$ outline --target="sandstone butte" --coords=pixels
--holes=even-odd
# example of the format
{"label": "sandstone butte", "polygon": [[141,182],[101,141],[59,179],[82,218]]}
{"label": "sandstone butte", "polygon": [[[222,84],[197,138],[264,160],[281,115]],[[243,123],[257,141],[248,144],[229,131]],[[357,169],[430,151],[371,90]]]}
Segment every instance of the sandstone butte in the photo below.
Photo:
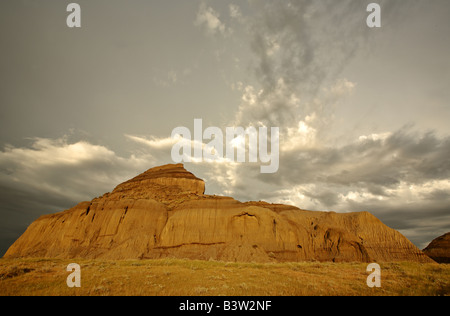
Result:
{"label": "sandstone butte", "polygon": [[255,262],[318,261],[351,262],[384,262],[401,261],[434,262],[401,234],[397,231],[388,227],[369,212],[340,213],[303,210],[293,206],[258,202],[240,202],[230,197],[205,195],[205,182],[184,169],[182,164],[155,167],[119,185],[111,192],[87,202],[82,202],[70,209],[59,213],[42,216],[33,222],[16,242],[9,248],[4,257],[9,258],[31,257],[52,258],[123,259],[180,258],[208,260]]}
{"label": "sandstone butte", "polygon": [[433,240],[423,251],[424,253],[434,260],[439,263],[450,263],[450,232],[449,232]]}

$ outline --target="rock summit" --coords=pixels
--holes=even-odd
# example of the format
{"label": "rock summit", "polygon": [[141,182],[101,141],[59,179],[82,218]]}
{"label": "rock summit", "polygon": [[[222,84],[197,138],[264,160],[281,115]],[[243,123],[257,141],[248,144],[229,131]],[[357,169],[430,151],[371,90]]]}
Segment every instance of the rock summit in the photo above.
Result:
{"label": "rock summit", "polygon": [[119,185],[111,192],[87,202],[82,202],[70,209],[59,213],[42,216],[33,222],[19,239],[9,248],[4,257],[9,258],[19,257],[127,259],[162,258],[166,257],[209,260],[267,262],[304,261],[367,262],[400,261],[431,262],[433,261],[395,229],[390,228],[368,212],[339,213],[302,210],[295,206],[257,202],[240,202],[230,197],[205,195],[205,182],[186,170],[182,164],[155,167]]}

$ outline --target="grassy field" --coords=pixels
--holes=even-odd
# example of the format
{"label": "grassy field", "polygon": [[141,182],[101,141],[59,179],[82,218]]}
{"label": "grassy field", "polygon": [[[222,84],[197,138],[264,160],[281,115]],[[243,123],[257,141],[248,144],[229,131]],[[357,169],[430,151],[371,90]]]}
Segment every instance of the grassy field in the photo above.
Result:
{"label": "grassy field", "polygon": [[[450,265],[407,263],[381,263],[381,288],[369,288],[365,282],[369,274],[366,270],[367,264],[359,263],[320,263],[314,262],[269,264],[247,263],[231,263],[212,261],[197,261],[173,259],[108,261],[91,260],[23,259],[0,259],[0,295],[34,295],[57,296],[61,295],[98,296],[106,295],[111,296],[126,295],[139,296],[143,295],[158,296],[279,296],[326,295],[364,296],[381,295],[387,296],[440,295],[450,295]],[[74,262],[81,266],[81,288],[69,288],[65,282],[70,273],[66,271],[67,265]]]}

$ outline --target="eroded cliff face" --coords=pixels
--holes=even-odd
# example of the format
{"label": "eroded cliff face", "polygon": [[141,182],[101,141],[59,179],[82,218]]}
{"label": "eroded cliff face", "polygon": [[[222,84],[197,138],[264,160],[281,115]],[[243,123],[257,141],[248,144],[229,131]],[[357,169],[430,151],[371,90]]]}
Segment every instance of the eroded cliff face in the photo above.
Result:
{"label": "eroded cliff face", "polygon": [[4,257],[99,258],[108,259],[162,258],[169,257],[210,260],[267,262],[274,261],[358,261],[362,262],[405,261],[432,262],[427,256],[398,232],[388,227],[368,212],[340,214],[342,213],[306,211],[293,206],[255,202],[242,203],[230,197],[204,195],[205,189],[204,181],[185,170],[181,163],[153,168],[134,178],[117,186],[113,191],[89,202],[83,202],[64,212],[43,216],[31,224],[26,231],[8,250]]}
{"label": "eroded cliff face", "polygon": [[450,232],[445,234],[434,239],[423,251],[427,255],[434,260],[439,263],[450,263]]}

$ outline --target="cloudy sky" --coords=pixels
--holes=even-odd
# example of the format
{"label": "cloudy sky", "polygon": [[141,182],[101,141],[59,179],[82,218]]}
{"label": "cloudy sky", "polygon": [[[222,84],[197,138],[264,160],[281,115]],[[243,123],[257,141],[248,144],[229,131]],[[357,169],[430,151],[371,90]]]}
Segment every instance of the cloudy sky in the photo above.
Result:
{"label": "cloudy sky", "polygon": [[280,159],[278,173],[261,175],[259,163],[206,162],[185,163],[186,168],[205,180],[208,194],[230,195],[242,201],[259,200],[293,204],[304,209],[341,212],[370,211],[387,225],[398,230],[422,249],[434,238],[450,231],[450,43],[450,2],[446,0],[377,1],[381,7],[381,28],[369,28],[366,24],[368,1],[362,0],[257,0],[143,0],[121,1],[115,0],[77,1],[81,8],[81,28],[69,28],[66,24],[68,0],[3,0],[0,6],[0,256],[32,221],[41,215],[63,210],[112,190],[118,184],[154,166],[171,163],[172,130],[181,125],[193,130],[194,119],[202,118],[204,127],[280,127]]}

